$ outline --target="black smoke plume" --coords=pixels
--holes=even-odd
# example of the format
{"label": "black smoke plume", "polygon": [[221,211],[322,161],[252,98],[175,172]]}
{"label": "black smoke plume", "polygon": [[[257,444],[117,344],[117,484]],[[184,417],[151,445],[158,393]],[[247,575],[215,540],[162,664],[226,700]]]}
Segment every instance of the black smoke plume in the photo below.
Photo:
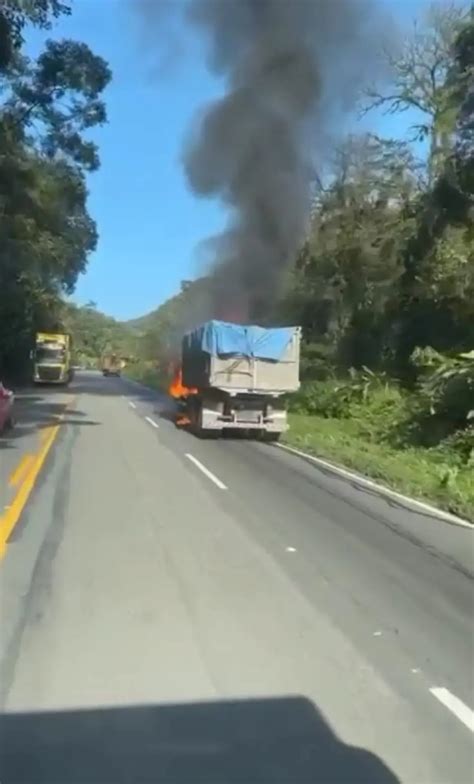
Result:
{"label": "black smoke plume", "polygon": [[328,140],[333,138],[344,114],[353,108],[360,87],[375,65],[380,31],[372,3],[362,0],[191,0],[188,11],[188,19],[208,36],[210,68],[225,81],[226,95],[207,108],[185,153],[184,162],[190,186],[198,195],[218,197],[229,209],[230,221],[226,232],[211,241],[218,310],[244,319],[267,316],[280,293],[288,271],[307,230],[311,203],[311,176],[315,159],[327,153]]}
{"label": "black smoke plume", "polygon": [[343,119],[353,108],[361,86],[375,75],[383,23],[371,0],[189,0],[180,5],[189,24],[205,36],[211,71],[224,81],[224,96],[205,109],[184,150],[184,166],[191,189],[200,196],[219,198],[228,210],[229,220],[226,231],[206,242],[212,273],[213,314],[230,320],[267,319],[285,283],[286,277],[308,227],[311,204],[311,181],[315,163],[329,154],[330,145],[342,131]]}

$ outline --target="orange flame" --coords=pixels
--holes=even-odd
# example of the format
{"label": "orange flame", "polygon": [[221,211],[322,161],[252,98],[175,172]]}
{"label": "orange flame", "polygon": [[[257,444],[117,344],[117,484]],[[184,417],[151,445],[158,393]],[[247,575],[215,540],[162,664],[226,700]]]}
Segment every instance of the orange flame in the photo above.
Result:
{"label": "orange flame", "polygon": [[[182,400],[193,394],[197,394],[198,390],[195,388],[189,388],[184,385],[182,379],[182,370],[180,365],[175,370],[173,377],[168,389],[168,392],[170,396],[177,400]],[[177,410],[176,415],[175,424],[178,426],[186,426],[191,424],[191,420],[185,412],[178,412]]]}
{"label": "orange flame", "polygon": [[168,390],[170,396],[176,399],[185,398],[190,395],[197,394],[198,390],[195,388],[189,388],[185,386],[182,381],[182,370],[180,366],[179,366],[176,371],[170,384]]}

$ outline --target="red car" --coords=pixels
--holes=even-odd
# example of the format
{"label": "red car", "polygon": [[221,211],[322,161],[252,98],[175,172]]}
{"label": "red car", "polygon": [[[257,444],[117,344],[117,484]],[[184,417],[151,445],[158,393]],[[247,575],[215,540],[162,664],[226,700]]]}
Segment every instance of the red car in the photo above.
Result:
{"label": "red car", "polygon": [[13,392],[4,387],[2,382],[0,380],[0,432],[12,426],[14,422],[13,416],[14,396]]}

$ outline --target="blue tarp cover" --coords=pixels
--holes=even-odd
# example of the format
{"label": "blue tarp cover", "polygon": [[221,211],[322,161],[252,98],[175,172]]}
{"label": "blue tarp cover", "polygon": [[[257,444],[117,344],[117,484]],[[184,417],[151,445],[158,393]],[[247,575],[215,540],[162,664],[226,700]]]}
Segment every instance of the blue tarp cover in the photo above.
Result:
{"label": "blue tarp cover", "polygon": [[279,360],[283,355],[295,332],[295,327],[270,328],[242,325],[213,320],[184,335],[184,347],[187,351],[195,349],[206,352],[214,356],[229,355],[251,357],[272,360]]}

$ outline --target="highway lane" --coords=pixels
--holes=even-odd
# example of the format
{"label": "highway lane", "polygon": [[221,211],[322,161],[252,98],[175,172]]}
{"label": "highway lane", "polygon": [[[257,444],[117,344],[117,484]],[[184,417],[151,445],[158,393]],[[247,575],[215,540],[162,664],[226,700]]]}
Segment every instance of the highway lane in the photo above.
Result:
{"label": "highway lane", "polygon": [[[470,782],[474,763],[469,709],[473,708],[472,580],[466,574],[472,566],[471,531],[429,521],[340,482],[274,447],[239,441],[202,441],[176,429],[166,417],[166,403],[152,393],[129,382],[82,373],[70,389],[76,400],[60,431],[30,502],[16,527],[1,567],[4,606],[9,608],[2,660],[9,755],[2,781],[16,780],[12,772],[20,748],[37,749],[45,763],[45,741],[37,726],[48,728],[47,737],[89,748],[91,726],[114,726],[114,749],[122,732],[135,741],[127,756],[148,760],[140,780],[211,781],[336,781]],[[105,781],[96,764],[72,780],[63,772],[56,780]],[[150,758],[150,726],[157,726],[163,742]],[[51,766],[32,780],[53,780]],[[183,714],[165,706],[172,702],[187,707]],[[136,706],[148,706],[144,714],[131,711]],[[59,766],[56,746],[49,757]],[[144,745],[137,749],[137,725]],[[117,769],[110,780],[122,780]],[[415,529],[416,542],[406,534]]]}

